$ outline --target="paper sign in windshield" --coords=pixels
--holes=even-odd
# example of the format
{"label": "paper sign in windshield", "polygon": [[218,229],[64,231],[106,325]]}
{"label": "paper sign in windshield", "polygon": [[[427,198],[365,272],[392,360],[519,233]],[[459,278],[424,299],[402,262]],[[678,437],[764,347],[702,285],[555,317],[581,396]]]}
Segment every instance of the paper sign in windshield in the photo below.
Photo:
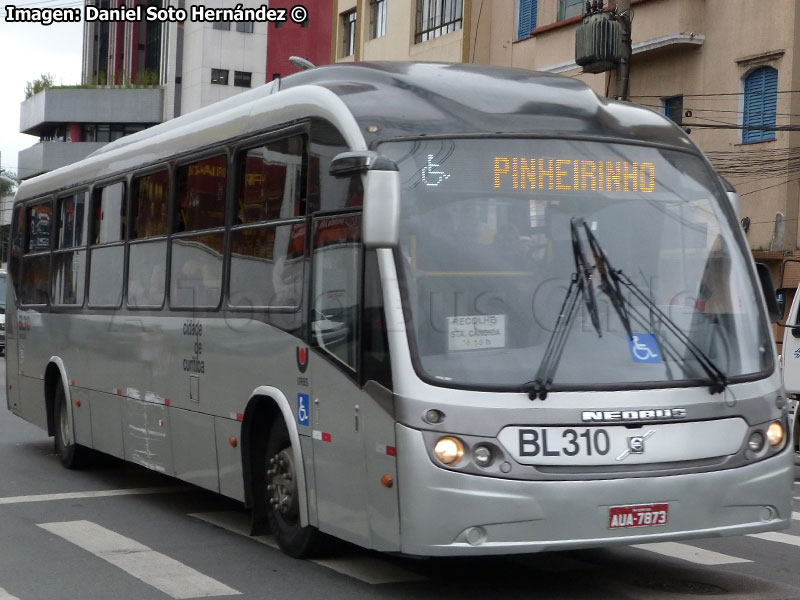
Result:
{"label": "paper sign in windshield", "polygon": [[482,349],[503,348],[506,344],[506,338],[505,315],[477,315],[475,316],[461,316],[447,317],[448,327],[448,351],[458,351]]}

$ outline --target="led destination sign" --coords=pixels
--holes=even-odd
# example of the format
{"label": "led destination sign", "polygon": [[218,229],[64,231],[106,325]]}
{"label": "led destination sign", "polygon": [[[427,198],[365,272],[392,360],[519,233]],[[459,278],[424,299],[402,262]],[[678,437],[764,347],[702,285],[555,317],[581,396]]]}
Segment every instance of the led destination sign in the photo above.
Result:
{"label": "led destination sign", "polygon": [[494,156],[493,162],[494,188],[536,190],[622,192],[651,193],[655,190],[655,164],[651,162],[638,162],[526,157],[518,156]]}

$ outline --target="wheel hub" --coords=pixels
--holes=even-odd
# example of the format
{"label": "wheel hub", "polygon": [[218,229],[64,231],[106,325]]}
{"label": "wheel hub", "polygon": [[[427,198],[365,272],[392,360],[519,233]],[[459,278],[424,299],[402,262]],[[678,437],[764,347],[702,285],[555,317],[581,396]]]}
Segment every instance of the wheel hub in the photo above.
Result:
{"label": "wheel hub", "polygon": [[296,477],[292,453],[290,447],[282,450],[269,460],[269,468],[267,472],[270,477],[270,482],[267,487],[270,505],[287,520],[297,516],[299,508]]}

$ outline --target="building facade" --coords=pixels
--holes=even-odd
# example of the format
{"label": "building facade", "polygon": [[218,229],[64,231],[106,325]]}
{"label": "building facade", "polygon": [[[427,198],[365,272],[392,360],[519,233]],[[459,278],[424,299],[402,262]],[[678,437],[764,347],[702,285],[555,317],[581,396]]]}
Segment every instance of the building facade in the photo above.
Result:
{"label": "building facade", "polygon": [[[284,77],[298,71],[298,67],[289,62],[289,57],[296,56],[306,59],[316,66],[332,63],[331,39],[332,35],[333,0],[306,0],[303,4],[308,12],[308,18],[302,24],[291,21],[270,23],[267,38],[266,71],[268,80]],[[269,4],[272,8],[289,10],[298,3],[293,0],[274,0]]]}

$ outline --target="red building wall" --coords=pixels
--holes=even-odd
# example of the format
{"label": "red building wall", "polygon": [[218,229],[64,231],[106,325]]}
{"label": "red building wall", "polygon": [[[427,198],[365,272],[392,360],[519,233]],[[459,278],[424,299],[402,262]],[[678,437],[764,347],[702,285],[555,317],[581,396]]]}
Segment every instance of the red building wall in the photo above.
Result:
{"label": "red building wall", "polygon": [[[291,56],[299,56],[308,60],[317,66],[331,63],[331,47],[333,0],[306,0],[302,3],[308,10],[308,22],[306,27],[288,20],[279,27],[274,23],[269,24],[267,39],[266,80],[270,81],[277,76],[284,77],[298,71],[287,59]],[[269,3],[270,8],[283,8],[289,10],[298,3],[297,0],[274,0]]]}

